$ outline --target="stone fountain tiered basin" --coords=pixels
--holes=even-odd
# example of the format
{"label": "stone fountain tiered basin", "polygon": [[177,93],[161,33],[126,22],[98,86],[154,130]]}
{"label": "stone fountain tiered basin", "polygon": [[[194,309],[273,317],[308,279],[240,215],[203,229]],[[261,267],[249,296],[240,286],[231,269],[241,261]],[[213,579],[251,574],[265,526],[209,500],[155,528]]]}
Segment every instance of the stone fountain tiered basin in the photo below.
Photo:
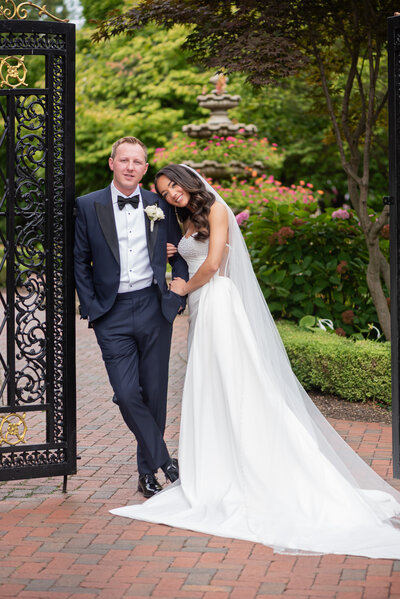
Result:
{"label": "stone fountain tiered basin", "polygon": [[[239,105],[241,98],[239,95],[233,95],[226,93],[218,93],[216,90],[210,93],[199,95],[197,101],[201,107],[210,110],[211,114],[207,122],[199,124],[189,124],[182,127],[183,132],[193,138],[209,138],[215,135],[221,137],[225,137],[238,135],[241,137],[249,137],[257,133],[257,127],[252,124],[234,123],[229,117],[227,111]],[[188,161],[186,163],[193,168],[201,172],[203,176],[212,178],[218,180],[230,179],[234,175],[244,179],[249,178],[252,171],[263,171],[265,166],[261,161],[254,161],[251,165],[238,160],[233,160],[222,163],[212,160],[204,160],[200,162]],[[211,83],[216,83],[219,78],[215,76],[210,79]]]}
{"label": "stone fountain tiered basin", "polygon": [[257,128],[254,124],[233,123],[227,114],[227,110],[234,108],[240,103],[241,97],[238,95],[220,94],[214,93],[200,95],[196,98],[200,106],[211,111],[211,115],[206,123],[198,124],[190,124],[183,126],[182,130],[190,137],[206,138],[216,134],[224,137],[240,133],[241,136],[248,137],[257,133]]}

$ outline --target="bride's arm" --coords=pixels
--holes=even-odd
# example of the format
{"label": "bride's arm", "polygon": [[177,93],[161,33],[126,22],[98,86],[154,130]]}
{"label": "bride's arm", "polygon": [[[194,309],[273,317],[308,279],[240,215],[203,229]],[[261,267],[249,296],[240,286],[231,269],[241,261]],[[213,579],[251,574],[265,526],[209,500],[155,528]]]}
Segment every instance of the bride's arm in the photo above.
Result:
{"label": "bride's arm", "polygon": [[226,249],[226,244],[228,240],[228,216],[227,211],[222,204],[215,202],[211,208],[209,216],[210,233],[209,242],[209,248],[207,257],[201,266],[194,275],[188,282],[178,278],[173,280],[171,284],[171,290],[180,295],[185,295],[192,292],[201,287],[209,281],[219,269]]}

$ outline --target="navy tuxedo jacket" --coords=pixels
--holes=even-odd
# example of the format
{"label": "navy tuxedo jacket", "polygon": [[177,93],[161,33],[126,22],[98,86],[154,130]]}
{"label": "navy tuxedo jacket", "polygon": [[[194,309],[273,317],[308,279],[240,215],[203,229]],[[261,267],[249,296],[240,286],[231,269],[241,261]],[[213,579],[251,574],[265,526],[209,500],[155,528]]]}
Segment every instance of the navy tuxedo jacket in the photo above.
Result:
{"label": "navy tuxedo jacket", "polygon": [[[120,283],[120,265],[119,248],[111,195],[111,186],[78,198],[76,204],[75,243],[74,254],[75,280],[80,302],[81,317],[94,321],[109,311],[114,304]],[[186,299],[170,291],[167,286],[165,276],[167,258],[166,253],[167,241],[177,246],[182,235],[172,207],[162,198],[156,194],[140,188],[144,207],[155,204],[163,210],[166,219],[154,221],[154,230],[150,231],[150,221],[145,213],[146,232],[150,263],[154,273],[154,281],[159,287],[162,314],[171,323],[179,310],[185,306]],[[170,260],[173,276],[188,279],[187,263],[177,253]]]}

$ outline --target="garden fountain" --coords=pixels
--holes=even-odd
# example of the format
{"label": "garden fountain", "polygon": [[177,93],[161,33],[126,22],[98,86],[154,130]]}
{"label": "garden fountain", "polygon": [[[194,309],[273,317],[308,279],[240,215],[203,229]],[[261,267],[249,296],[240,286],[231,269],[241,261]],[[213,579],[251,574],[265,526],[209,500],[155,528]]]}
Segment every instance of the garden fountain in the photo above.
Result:
{"label": "garden fountain", "polygon": [[[257,134],[257,127],[253,124],[234,123],[228,116],[228,110],[237,107],[241,100],[241,95],[232,95],[226,92],[227,78],[224,74],[217,74],[210,78],[210,82],[215,86],[210,93],[198,95],[197,100],[201,107],[210,110],[211,114],[207,122],[199,124],[189,124],[182,127],[183,132],[192,138],[209,138],[216,136],[223,138],[232,136],[239,137],[249,137]],[[263,170],[264,164],[257,160],[250,165],[238,160],[234,160],[224,163],[213,160],[204,160],[200,162],[187,161],[188,165],[202,172],[204,176],[211,177],[215,179],[225,179],[234,175],[245,177],[252,169]]]}

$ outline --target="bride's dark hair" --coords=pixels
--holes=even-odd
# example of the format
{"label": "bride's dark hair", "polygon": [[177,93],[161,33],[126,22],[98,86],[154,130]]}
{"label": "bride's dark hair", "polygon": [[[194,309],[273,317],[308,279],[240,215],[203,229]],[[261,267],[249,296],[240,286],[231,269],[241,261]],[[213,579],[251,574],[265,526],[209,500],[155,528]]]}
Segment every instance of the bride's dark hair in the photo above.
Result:
{"label": "bride's dark hair", "polygon": [[172,181],[177,184],[190,194],[189,204],[191,209],[176,207],[176,212],[179,219],[183,222],[188,218],[193,222],[197,233],[196,240],[204,240],[208,238],[210,234],[210,230],[208,217],[210,212],[211,207],[215,201],[214,195],[207,190],[203,182],[195,173],[181,165],[177,164],[169,164],[163,168],[156,174],[155,181],[155,187],[158,193],[157,180],[163,175],[167,177]]}

